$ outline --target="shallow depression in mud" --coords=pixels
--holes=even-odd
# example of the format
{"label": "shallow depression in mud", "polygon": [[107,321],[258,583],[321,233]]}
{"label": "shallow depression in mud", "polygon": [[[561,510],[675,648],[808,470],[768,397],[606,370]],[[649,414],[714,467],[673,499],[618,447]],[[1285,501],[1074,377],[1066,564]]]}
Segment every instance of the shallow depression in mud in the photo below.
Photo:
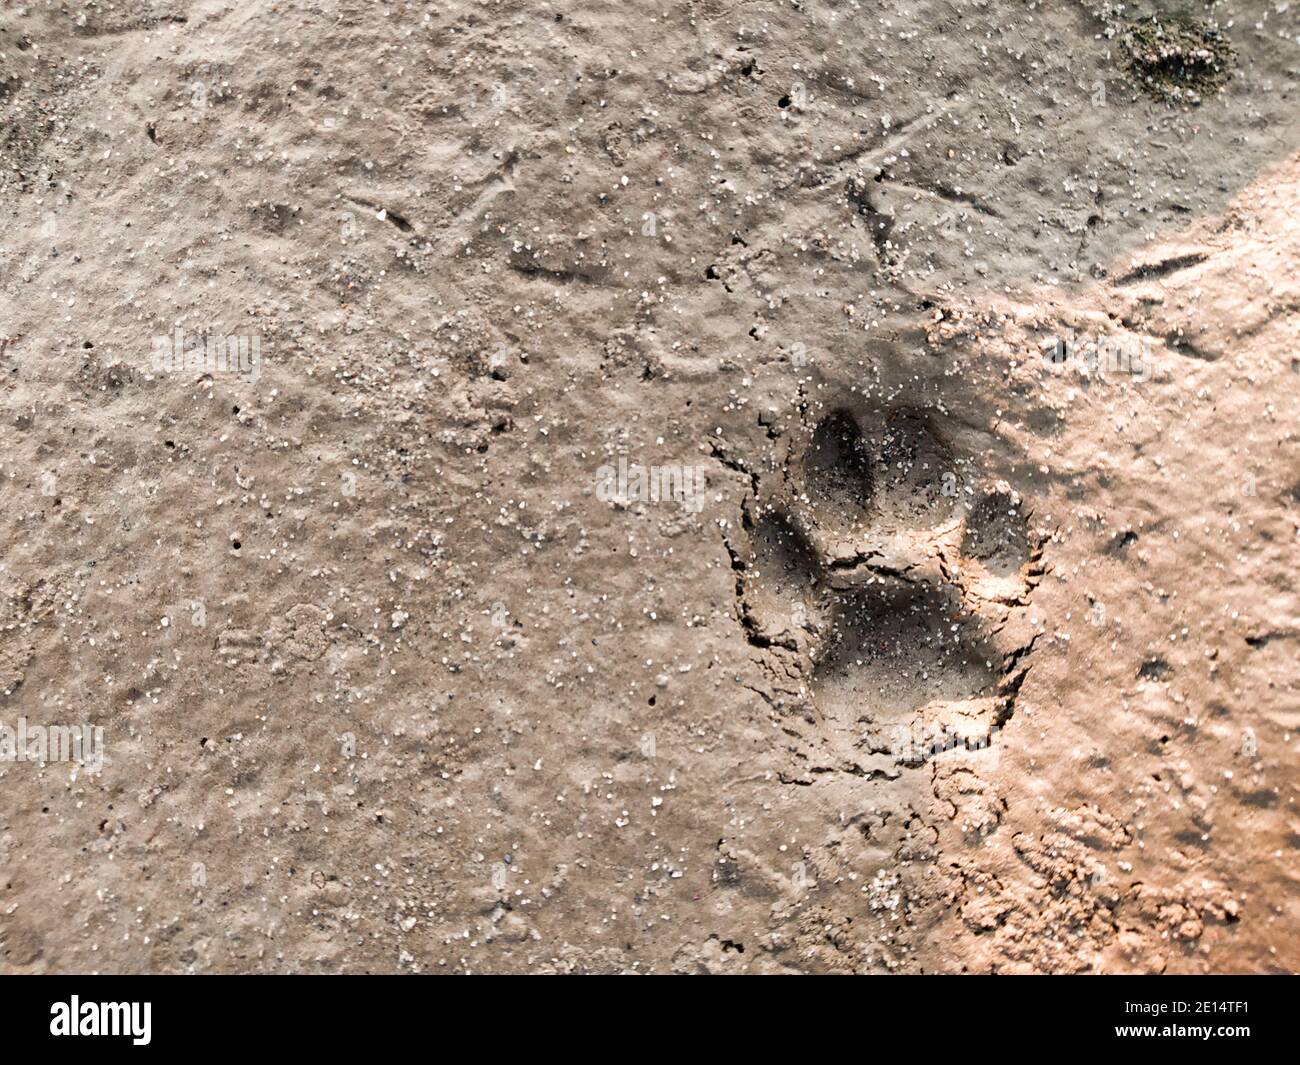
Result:
{"label": "shallow depression in mud", "polygon": [[846,521],[857,521],[863,518],[875,492],[871,457],[856,419],[848,410],[837,410],[824,417],[814,430],[805,461],[805,474],[808,493],[837,518]]}
{"label": "shallow depression in mud", "polygon": [[876,588],[867,589],[843,600],[834,621],[830,647],[814,671],[814,697],[822,713],[839,728],[864,723],[908,723],[914,711],[932,702],[955,702],[995,694],[998,678],[996,651],[980,636],[976,620],[963,612],[959,600],[947,590],[916,588],[893,591]]}
{"label": "shallow depression in mud", "polygon": [[880,533],[931,528],[954,514],[959,491],[958,479],[952,454],[923,414],[899,410],[866,437],[866,445],[875,457],[877,490],[874,524]]}
{"label": "shallow depression in mud", "polygon": [[979,560],[993,576],[1004,577],[1016,574],[1029,556],[1029,537],[1027,520],[1020,503],[1008,492],[993,492],[981,498],[967,519],[960,551],[964,557]]}
{"label": "shallow depression in mud", "polygon": [[877,420],[868,419],[865,431],[855,414],[842,408],[826,415],[816,426],[803,462],[807,491],[822,516],[822,524],[839,525],[840,534],[854,533],[867,523],[876,535],[931,528],[952,515],[960,491],[953,457],[923,413],[899,409]]}
{"label": "shallow depression in mud", "polygon": [[756,524],[751,534],[752,551],[749,568],[748,591],[767,606],[782,601],[788,603],[808,593],[815,580],[816,567],[814,551],[803,531],[783,511],[773,511],[763,516]]}

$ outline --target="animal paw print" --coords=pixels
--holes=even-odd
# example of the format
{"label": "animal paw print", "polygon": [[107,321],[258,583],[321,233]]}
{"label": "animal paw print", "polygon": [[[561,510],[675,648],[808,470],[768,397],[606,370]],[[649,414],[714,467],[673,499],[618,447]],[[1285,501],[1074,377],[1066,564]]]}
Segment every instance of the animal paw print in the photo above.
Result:
{"label": "animal paw print", "polygon": [[792,449],[781,488],[747,500],[744,524],[749,536],[749,556],[736,559],[741,620],[750,643],[764,650],[772,705],[800,713],[808,729],[790,728],[809,741],[813,768],[891,777],[956,747],[986,748],[1010,716],[1025,669],[1019,665],[1023,649],[1000,644],[997,633],[1015,606],[1024,606],[1040,573],[1024,507],[1007,485],[983,484],[955,454],[927,413],[901,408],[877,413],[864,427],[851,410],[838,408],[825,415]]}

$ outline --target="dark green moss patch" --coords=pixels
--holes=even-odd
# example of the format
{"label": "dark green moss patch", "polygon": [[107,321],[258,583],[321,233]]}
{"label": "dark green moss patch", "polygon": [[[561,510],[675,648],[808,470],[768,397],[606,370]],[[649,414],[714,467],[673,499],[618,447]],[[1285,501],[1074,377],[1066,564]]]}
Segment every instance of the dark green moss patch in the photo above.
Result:
{"label": "dark green moss patch", "polygon": [[1153,16],[1130,26],[1123,36],[1122,42],[1128,58],[1128,71],[1146,91],[1164,100],[1196,104],[1215,92],[1227,81],[1235,58],[1231,44],[1220,30],[1192,20],[1166,16]]}

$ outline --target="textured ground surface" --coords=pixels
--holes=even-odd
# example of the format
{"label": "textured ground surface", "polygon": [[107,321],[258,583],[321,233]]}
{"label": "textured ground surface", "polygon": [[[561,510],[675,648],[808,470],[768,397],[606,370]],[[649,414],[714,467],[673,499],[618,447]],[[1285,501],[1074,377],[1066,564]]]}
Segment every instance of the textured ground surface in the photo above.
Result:
{"label": "textured ground surface", "polygon": [[[1300,8],[1279,0],[1118,6],[1077,1],[430,3],[9,0],[0,19],[0,723],[102,725],[108,760],[99,774],[66,762],[0,761],[0,971],[1277,972],[1300,969],[1300,592]],[[256,337],[257,374],[159,368],[151,346],[174,333]],[[607,491],[600,470],[620,463],[703,471],[690,505]]]}

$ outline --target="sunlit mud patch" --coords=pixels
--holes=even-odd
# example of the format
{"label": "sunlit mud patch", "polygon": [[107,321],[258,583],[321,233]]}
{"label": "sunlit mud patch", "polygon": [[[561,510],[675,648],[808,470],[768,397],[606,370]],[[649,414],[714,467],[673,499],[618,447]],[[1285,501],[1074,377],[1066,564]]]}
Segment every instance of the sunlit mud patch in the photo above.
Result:
{"label": "sunlit mud patch", "polygon": [[1128,56],[1128,70],[1144,89],[1159,98],[1195,104],[1216,91],[1227,81],[1234,63],[1234,50],[1221,31],[1192,20],[1166,16],[1153,16],[1131,26],[1121,39]]}

